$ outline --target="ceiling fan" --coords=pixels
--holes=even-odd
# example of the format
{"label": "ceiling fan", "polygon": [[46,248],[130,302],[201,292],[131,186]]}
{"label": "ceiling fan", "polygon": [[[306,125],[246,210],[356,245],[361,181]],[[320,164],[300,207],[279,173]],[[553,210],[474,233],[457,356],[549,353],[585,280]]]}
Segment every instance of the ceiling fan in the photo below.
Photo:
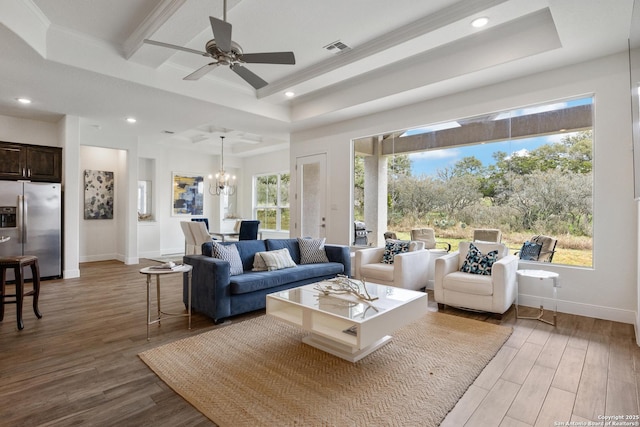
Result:
{"label": "ceiling fan", "polygon": [[248,63],[281,64],[295,65],[295,57],[293,52],[244,53],[239,45],[231,39],[232,25],[226,21],[227,9],[225,1],[223,7],[224,12],[223,21],[214,17],[209,17],[214,39],[208,41],[205,46],[205,52],[153,40],[145,39],[144,43],[175,49],[213,58],[214,62],[207,64],[186,76],[183,80],[198,80],[212,70],[221,65],[227,65],[238,75],[257,90],[269,84],[257,75],[242,65]]}

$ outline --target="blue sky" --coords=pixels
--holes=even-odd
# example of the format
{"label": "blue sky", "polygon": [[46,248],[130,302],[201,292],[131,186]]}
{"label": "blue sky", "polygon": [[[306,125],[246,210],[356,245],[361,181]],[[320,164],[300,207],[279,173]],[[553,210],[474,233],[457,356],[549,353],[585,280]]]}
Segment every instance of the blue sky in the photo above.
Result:
{"label": "blue sky", "polygon": [[[480,160],[485,167],[495,163],[492,154],[497,151],[503,151],[509,155],[524,150],[531,151],[545,144],[558,142],[569,134],[558,134],[548,136],[538,137],[491,143],[457,147],[410,154],[412,174],[414,176],[430,176],[436,175],[437,170],[452,166],[465,157],[473,156]],[[594,101],[589,97],[565,102],[521,109],[506,113],[505,115],[517,116],[575,106],[588,104]],[[423,128],[405,132],[407,135],[427,132],[430,128]]]}
{"label": "blue sky", "polygon": [[497,151],[503,151],[509,154],[524,149],[530,151],[542,145],[552,142],[557,142],[560,138],[556,136],[547,136],[545,137],[532,138],[477,145],[467,146],[410,154],[412,174],[413,176],[430,175],[435,175],[437,170],[453,166],[459,161],[465,157],[473,156],[480,160],[485,167],[495,163],[492,154]]}

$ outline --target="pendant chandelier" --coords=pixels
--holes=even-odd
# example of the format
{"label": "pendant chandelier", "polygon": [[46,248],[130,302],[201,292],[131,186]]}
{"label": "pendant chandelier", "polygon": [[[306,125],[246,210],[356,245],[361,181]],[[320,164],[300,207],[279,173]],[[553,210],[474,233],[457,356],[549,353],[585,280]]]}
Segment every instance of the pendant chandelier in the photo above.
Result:
{"label": "pendant chandelier", "polygon": [[236,193],[235,177],[226,172],[224,168],[224,136],[220,136],[221,140],[221,167],[218,173],[216,173],[215,177],[211,175],[208,176],[210,184],[209,185],[209,193],[212,195],[232,195]]}

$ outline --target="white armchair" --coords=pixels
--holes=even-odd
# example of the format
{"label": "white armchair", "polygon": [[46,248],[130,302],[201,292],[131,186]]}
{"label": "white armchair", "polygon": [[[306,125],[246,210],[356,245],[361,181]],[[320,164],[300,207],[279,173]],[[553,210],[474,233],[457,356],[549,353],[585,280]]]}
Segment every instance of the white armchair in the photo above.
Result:
{"label": "white armchair", "polygon": [[385,249],[381,247],[362,249],[355,252],[355,278],[385,285],[408,289],[417,290],[426,287],[428,278],[427,274],[429,263],[429,251],[424,249],[424,242],[415,242],[411,241],[409,252],[400,253],[395,255],[393,264],[381,263]]}
{"label": "white armchair", "polygon": [[447,305],[501,314],[507,311],[515,300],[516,284],[516,273],[518,266],[518,258],[514,255],[509,255],[507,246],[500,243],[472,242],[482,254],[486,254],[494,250],[498,249],[498,259],[493,263],[491,275],[474,274],[460,271],[469,250],[470,242],[460,242],[459,250],[437,259],[435,265],[434,299],[440,305]]}

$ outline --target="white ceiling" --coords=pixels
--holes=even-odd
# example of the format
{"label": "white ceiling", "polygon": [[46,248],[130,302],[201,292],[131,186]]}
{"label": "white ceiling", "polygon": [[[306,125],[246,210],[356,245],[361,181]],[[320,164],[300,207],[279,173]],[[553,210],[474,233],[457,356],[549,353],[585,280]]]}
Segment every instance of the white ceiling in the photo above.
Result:
{"label": "white ceiling", "polygon": [[[2,58],[0,62],[0,114],[54,122],[67,114],[81,117],[81,125],[107,135],[125,135],[213,153],[219,151],[218,136],[227,135],[226,150],[237,156],[255,155],[287,145],[291,131],[320,126],[446,94],[627,50],[633,0],[432,0],[426,1],[404,0],[228,0],[227,20],[233,27],[233,38],[246,52],[294,51],[296,65],[250,64],[246,67],[270,83],[257,92],[227,67],[218,67],[198,81],[185,81],[181,78],[209,62],[203,56],[142,43],[146,38],[203,51],[205,43],[213,37],[208,16],[223,18],[223,0],[9,0],[0,2],[0,34]],[[334,55],[323,47],[338,40],[352,48]],[[481,30],[469,26],[472,18],[487,16],[491,23]],[[19,106],[14,98],[27,95],[35,101],[30,106]],[[128,115],[139,120],[134,126],[123,122]],[[283,95],[288,89],[297,93],[291,100]]]}

